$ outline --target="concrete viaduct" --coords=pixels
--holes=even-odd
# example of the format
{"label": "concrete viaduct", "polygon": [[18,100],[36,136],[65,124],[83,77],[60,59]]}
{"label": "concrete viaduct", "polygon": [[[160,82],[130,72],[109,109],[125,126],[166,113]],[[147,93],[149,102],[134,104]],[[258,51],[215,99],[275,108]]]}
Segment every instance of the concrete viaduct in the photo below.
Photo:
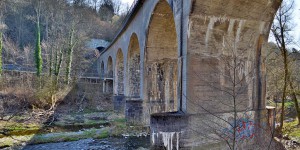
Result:
{"label": "concrete viaduct", "polygon": [[[123,27],[112,42],[101,54],[98,60],[98,67],[104,83],[104,92],[113,94],[113,99],[116,110],[124,112],[128,122],[132,124],[150,125],[152,136],[152,143],[155,149],[163,148],[168,149],[226,149],[234,144],[243,149],[257,149],[252,145],[254,141],[256,146],[265,146],[259,143],[268,133],[263,133],[267,127],[267,114],[265,103],[266,86],[265,77],[265,59],[266,55],[265,48],[273,18],[281,2],[280,0],[135,0],[133,8]],[[242,122],[243,126],[239,127]],[[243,129],[243,133],[239,132]]]}

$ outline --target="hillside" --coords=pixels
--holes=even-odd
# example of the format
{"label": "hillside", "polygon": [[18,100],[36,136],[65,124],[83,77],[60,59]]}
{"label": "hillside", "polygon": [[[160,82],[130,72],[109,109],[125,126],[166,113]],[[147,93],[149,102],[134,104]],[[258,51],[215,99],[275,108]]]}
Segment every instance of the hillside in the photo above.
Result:
{"label": "hillside", "polygon": [[[89,66],[88,62],[92,62],[94,59],[90,56],[93,56],[95,47],[93,48],[86,46],[88,42],[94,39],[102,39],[107,41],[111,41],[115,32],[116,32],[122,23],[127,12],[128,6],[124,6],[120,1],[116,0],[113,1],[109,0],[76,0],[72,1],[68,0],[39,0],[4,0],[0,2],[0,30],[3,35],[3,50],[2,54],[3,58],[3,64],[11,64],[29,67],[34,69],[34,51],[37,39],[37,22],[39,19],[40,29],[43,65],[43,72],[48,73],[55,63],[54,57],[55,59],[58,54],[56,53],[61,53],[66,57],[69,45],[71,33],[73,32],[73,39],[74,45],[73,62],[77,62],[72,64],[73,70],[81,70]],[[66,58],[62,62],[62,69],[66,67]],[[77,75],[77,71],[72,73]]]}

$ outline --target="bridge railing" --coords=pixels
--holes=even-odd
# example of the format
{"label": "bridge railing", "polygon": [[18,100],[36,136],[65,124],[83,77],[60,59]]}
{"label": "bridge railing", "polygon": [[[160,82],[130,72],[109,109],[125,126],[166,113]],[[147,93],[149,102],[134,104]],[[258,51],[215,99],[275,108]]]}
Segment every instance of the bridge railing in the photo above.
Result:
{"label": "bridge railing", "polygon": [[129,15],[133,10],[133,9],[136,5],[139,0],[134,0],[129,10],[128,11],[127,15]]}

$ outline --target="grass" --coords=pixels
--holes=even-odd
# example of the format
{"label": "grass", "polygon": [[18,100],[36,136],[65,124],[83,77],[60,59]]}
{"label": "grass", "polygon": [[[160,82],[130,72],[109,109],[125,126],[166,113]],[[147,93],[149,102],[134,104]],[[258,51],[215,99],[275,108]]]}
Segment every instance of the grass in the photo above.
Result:
{"label": "grass", "polygon": [[[98,139],[106,138],[111,136],[111,127],[106,127],[99,129],[91,128],[83,131],[73,132],[69,131],[52,133],[37,133],[42,127],[34,124],[28,124],[12,122],[0,122],[0,127],[6,131],[10,131],[10,133],[15,132],[10,136],[4,137],[4,134],[0,139],[0,149],[5,147],[16,146],[21,144],[25,142],[29,144],[38,144],[58,142],[76,141],[78,140],[91,138]],[[76,118],[74,121],[74,117],[66,116],[63,121],[55,122],[55,126],[65,126],[69,128],[80,126],[91,126],[106,125],[110,123],[116,124],[120,130],[120,135],[124,130],[122,129],[126,128],[125,119],[114,119],[110,121],[102,119],[100,120],[91,120],[87,118],[89,117],[84,117],[83,122],[76,122]],[[32,130],[35,132],[28,132]],[[92,115],[91,113],[87,116]]]}
{"label": "grass", "polygon": [[[61,127],[65,127],[69,130],[58,130],[53,133],[48,133],[38,132],[42,127],[35,124],[14,123],[10,122],[0,123],[0,129],[6,127],[7,131],[15,132],[16,133],[9,137],[0,136],[0,149],[4,147],[18,146],[23,143],[32,144],[37,144],[50,143],[61,142],[74,141],[91,138],[96,139],[102,139],[111,136],[119,137],[125,134],[128,135],[135,135],[142,132],[147,132],[144,128],[140,127],[126,126],[126,118],[110,113],[104,114],[102,120],[100,115],[95,115],[92,113],[90,114],[84,114],[84,118],[79,121],[74,118],[77,116],[68,115],[64,116],[62,120],[54,122],[54,126]],[[86,127],[91,129],[78,131],[76,127]],[[100,127],[100,125],[104,126],[100,129],[96,129],[92,127]],[[71,128],[76,128],[74,131],[77,132],[72,132]],[[32,130],[37,131],[35,132],[28,132]],[[99,117],[99,119],[96,118]]]}
{"label": "grass", "polygon": [[4,121],[0,121],[0,128],[13,129],[17,129],[15,130],[20,129],[34,128],[38,128],[40,126],[37,124],[30,124],[22,123],[12,122]]}
{"label": "grass", "polygon": [[5,137],[0,139],[0,149],[6,147],[14,146],[19,144],[23,142],[29,141],[33,136],[34,138],[34,135],[27,135],[25,136],[17,136]]}
{"label": "grass", "polygon": [[119,123],[125,123],[126,121],[126,119],[124,118],[116,118],[118,119],[114,119],[113,121]]}
{"label": "grass", "polygon": [[84,124],[87,125],[104,125],[108,123],[106,120],[85,120]]}
{"label": "grass", "polygon": [[38,144],[47,143],[58,142],[75,141],[83,139],[92,138],[100,139],[109,137],[109,130],[108,128],[104,128],[102,129],[91,129],[83,131],[77,132],[71,132],[57,133],[53,133],[40,135],[36,135],[28,142],[31,144]]}
{"label": "grass", "polygon": [[[24,135],[33,134],[37,133],[41,127],[42,126],[40,126],[36,124],[27,124],[23,123],[9,122],[1,121],[0,124],[0,131],[4,132],[7,135],[12,136],[16,135],[16,136],[20,135]],[[0,138],[4,137],[5,136],[0,134]]]}
{"label": "grass", "polygon": [[118,136],[119,136],[128,131],[128,127],[126,125],[126,120],[123,118],[119,118],[112,120],[112,129],[113,127],[111,134],[111,135],[115,137]]}
{"label": "grass", "polygon": [[150,133],[149,128],[141,126],[128,126],[126,123],[126,119],[124,118],[117,118],[112,121],[112,129],[111,136],[113,136],[117,137],[126,134],[124,135],[133,136],[137,136],[142,133]]}
{"label": "grass", "polygon": [[300,126],[298,124],[298,120],[296,119],[295,121],[291,122],[285,122],[283,125],[283,135],[287,134],[290,138],[295,140],[299,142],[300,142]]}
{"label": "grass", "polygon": [[44,134],[32,135],[20,136],[16,136],[1,138],[0,141],[0,148],[11,146],[15,146],[24,142],[26,142],[29,144],[38,144],[49,143],[60,142],[75,141],[83,139],[92,138],[97,139],[101,139],[109,137],[109,128],[105,128],[101,129],[91,129],[83,131],[78,132],[74,132],[54,133]]}
{"label": "grass", "polygon": [[[103,125],[104,126],[110,125],[108,124],[110,123],[106,118],[106,116],[109,114],[100,114],[93,112],[95,113],[83,113],[77,114],[65,115],[57,121],[54,122],[53,125],[59,127],[63,127],[63,128],[67,127],[68,128],[73,126],[74,127],[78,127],[89,128]],[[80,119],[76,118],[79,116]]]}
{"label": "grass", "polygon": [[97,110],[98,109],[86,108],[81,112],[84,114],[94,113],[97,112],[102,112]]}
{"label": "grass", "polygon": [[[288,109],[296,107],[294,106],[294,102],[290,100],[286,100],[288,101],[285,101],[284,105],[285,109]],[[280,102],[281,103],[277,103],[277,108],[280,109],[281,109],[282,103]],[[275,107],[276,107],[276,104],[275,103],[271,103],[268,105]]]}
{"label": "grass", "polygon": [[284,106],[285,104],[285,108],[293,108],[294,106],[294,102],[290,101],[286,101],[288,102],[285,102]]}
{"label": "grass", "polygon": [[91,126],[102,125],[106,125],[109,123],[105,120],[85,120],[85,121],[81,123],[79,122],[74,122],[70,124],[70,122],[61,121],[57,122],[54,123],[55,126],[62,127],[77,126]]}

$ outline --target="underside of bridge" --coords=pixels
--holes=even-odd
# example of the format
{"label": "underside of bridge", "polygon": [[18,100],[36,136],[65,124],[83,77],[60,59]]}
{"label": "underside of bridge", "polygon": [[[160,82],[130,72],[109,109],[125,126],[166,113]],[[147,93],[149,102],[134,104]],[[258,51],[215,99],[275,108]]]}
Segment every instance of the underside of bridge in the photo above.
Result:
{"label": "underside of bridge", "polygon": [[145,51],[145,71],[144,75],[145,96],[145,100],[149,100],[150,104],[150,113],[171,112],[177,110],[177,79],[178,69],[177,61],[178,55],[177,48],[178,50],[175,25],[174,18],[172,10],[169,5],[166,1],[159,1],[152,14],[151,21],[148,28],[148,33]]}

